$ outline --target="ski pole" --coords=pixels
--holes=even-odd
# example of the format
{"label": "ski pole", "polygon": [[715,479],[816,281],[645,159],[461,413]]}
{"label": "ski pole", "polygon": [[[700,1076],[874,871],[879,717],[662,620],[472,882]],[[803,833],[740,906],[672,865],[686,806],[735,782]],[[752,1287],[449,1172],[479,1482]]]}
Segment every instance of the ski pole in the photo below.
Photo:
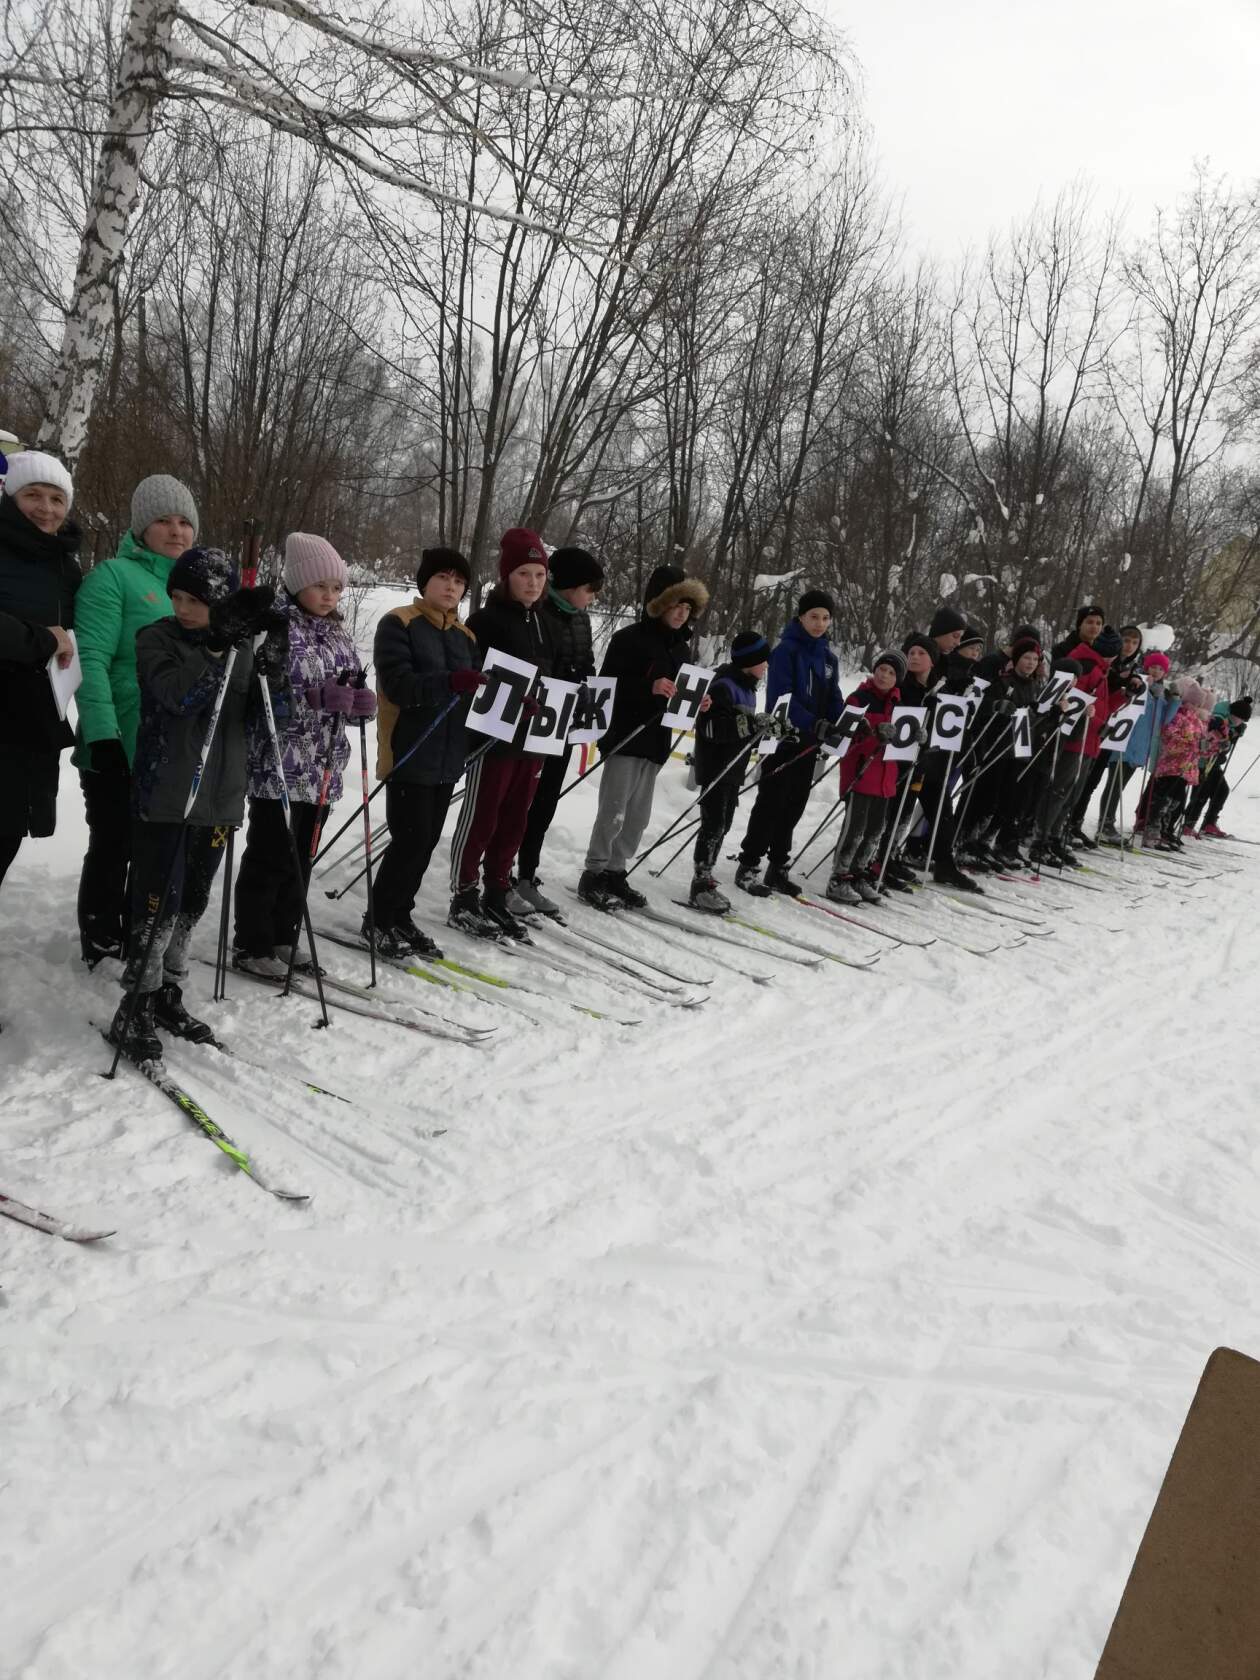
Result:
{"label": "ski pole", "polygon": [[368,789],[369,779],[366,736],[366,719],[360,719],[360,732],[361,779],[364,795],[362,806],[364,825],[365,872],[367,879],[367,916],[370,964],[370,986],[375,987],[377,983],[376,932],[374,913],[372,873],[372,835]]}
{"label": "ski pole", "polygon": [[884,851],[876,887],[877,892],[882,891],[885,876],[900,826],[906,801],[913,778],[913,773],[921,746],[921,741],[916,748],[915,757],[907,763],[901,791],[893,822]]}
{"label": "ski pole", "polygon": [[[127,998],[123,1022],[109,1070],[103,1077],[115,1078],[123,1046],[129,1035],[139,995],[141,983],[147,970],[159,926],[164,916],[177,861],[183,848],[185,835],[181,833],[178,844],[173,852],[145,944],[143,955]],[[193,776],[189,795],[185,805],[183,825],[185,829],[202,782],[207,761],[216,736],[228,687],[238,652],[234,644],[227,652],[219,687]]]}
{"label": "ski pole", "polygon": [[790,860],[788,866],[789,872],[795,867],[821,833],[831,824],[848,797],[848,791],[841,793],[828,809],[823,818],[798,851]]}
{"label": "ski pole", "polygon": [[[461,696],[455,693],[420,736],[369,793],[365,791],[364,800],[365,804],[375,797],[396,773],[424,743],[460,702]],[[358,817],[360,811],[356,808],[332,837],[323,846],[315,861],[324,856],[353,825]]]}
{"label": "ski pole", "polygon": [[704,797],[715,787],[742,761],[749,755],[761,736],[755,733],[748,743],[724,768],[679,814],[660,837],[640,854],[626,871],[627,876],[640,866],[651,854],[674,835],[690,811],[700,804]]}
{"label": "ski pole", "polygon": [[949,753],[931,830],[923,871],[922,884],[926,886],[929,873],[932,867],[934,850],[943,810],[949,799],[949,783],[958,749],[956,748]]}
{"label": "ski pole", "polygon": [[964,832],[966,817],[975,788],[978,783],[1004,754],[1007,749],[1000,745],[980,766],[972,776],[955,791],[955,798],[965,794],[964,800],[958,815],[956,826],[960,835]]}
{"label": "ski pole", "polygon": [[225,850],[220,921],[216,954],[214,985],[212,996],[215,1002],[226,1000],[226,975],[228,964],[228,935],[235,827],[228,828]]}
{"label": "ski pole", "polygon": [[[841,811],[848,798],[847,793],[842,800],[835,803],[825,822],[824,827],[829,825]],[[810,880],[826,860],[828,855],[825,851],[805,875],[805,879]],[[849,812],[845,811],[846,828],[842,832],[841,840],[847,829]],[[834,848],[831,855],[834,861]]]}
{"label": "ski pole", "polygon": [[[296,886],[301,896],[302,913],[301,922],[306,932],[322,1019],[319,1025],[328,1028],[330,1023],[307,898],[307,884],[294,828],[293,814],[286,781],[270,692],[265,672],[259,670],[257,674],[264,715],[280,788],[280,793]],[[297,958],[298,935],[295,931],[282,995],[289,996]]]}

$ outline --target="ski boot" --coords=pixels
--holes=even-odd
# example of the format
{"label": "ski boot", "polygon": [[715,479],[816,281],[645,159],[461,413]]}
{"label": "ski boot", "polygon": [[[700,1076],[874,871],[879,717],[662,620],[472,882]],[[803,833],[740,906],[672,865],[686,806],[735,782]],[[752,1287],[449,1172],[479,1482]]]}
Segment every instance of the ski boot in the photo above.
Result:
{"label": "ski boot", "polygon": [[184,1007],[181,987],[168,981],[153,994],[153,1019],[154,1025],[176,1036],[194,1043],[204,1043],[214,1040],[213,1030],[209,1024],[194,1017]]}
{"label": "ski boot", "polygon": [[689,895],[689,901],[692,907],[715,914],[724,915],[730,911],[731,904],[724,894],[718,890],[715,880],[711,875],[697,875],[692,882]]}
{"label": "ski boot", "polygon": [[825,897],[833,902],[850,906],[856,906],[862,904],[862,898],[854,883],[852,876],[846,875],[834,875],[828,881],[825,891]]}
{"label": "ski boot", "polygon": [[[318,969],[318,975],[321,979],[325,977],[326,971],[317,965],[305,950],[299,947],[293,963],[294,975],[315,978]],[[277,959],[284,964],[287,971],[292,955],[293,948],[289,945],[279,944],[275,947]]]}
{"label": "ski boot", "polygon": [[1232,837],[1214,822],[1204,823],[1199,831],[1201,837],[1228,839]]}
{"label": "ski boot", "polygon": [[374,938],[377,955],[387,961],[406,961],[416,954],[410,935],[404,927],[376,927],[371,935],[365,927],[362,937],[370,942]]}
{"label": "ski boot", "polygon": [[608,888],[603,875],[598,871],[585,870],[580,878],[577,891],[580,901],[604,913],[612,913],[621,907],[621,900]]}
{"label": "ski boot", "polygon": [[648,900],[645,895],[629,885],[626,871],[610,871],[603,872],[602,881],[605,889],[624,906],[631,909],[641,909],[647,906]]}
{"label": "ski boot", "polygon": [[496,941],[502,937],[503,930],[482,910],[477,888],[474,884],[458,890],[452,897],[447,919],[449,926],[477,938]]}
{"label": "ski boot", "polygon": [[883,897],[873,881],[866,874],[857,874],[853,879],[855,887],[863,902],[870,904],[879,904],[883,902]]}
{"label": "ski boot", "polygon": [[737,888],[755,897],[770,897],[773,890],[761,880],[758,866],[750,864],[740,864],[736,870],[735,883]]}
{"label": "ski boot", "polygon": [[120,1047],[125,1055],[138,1062],[149,1061],[158,1062],[162,1060],[163,1046],[157,1035],[154,1018],[155,993],[141,993],[136,997],[130,1023],[124,1034],[129,1001],[125,996],[116,1012],[106,1035],[109,1042]]}
{"label": "ski boot", "polygon": [[541,883],[537,877],[519,879],[515,884],[513,893],[509,898],[509,906],[515,914],[522,914],[516,908],[516,899],[524,903],[526,914],[537,914],[556,919],[560,916],[559,906],[540,891]]}
{"label": "ski boot", "polygon": [[766,870],[765,883],[772,893],[779,893],[793,898],[801,896],[804,890],[801,884],[792,879],[788,874],[786,868],[771,864]]}
{"label": "ski boot", "polygon": [[258,956],[238,948],[232,952],[232,967],[239,971],[248,973],[267,980],[283,981],[287,978],[288,970],[287,961],[282,961],[274,954]]}
{"label": "ski boot", "polygon": [[525,923],[515,916],[509,906],[509,889],[487,885],[483,891],[480,907],[482,914],[508,939],[529,942],[529,934]]}
{"label": "ski boot", "polygon": [[935,863],[932,870],[932,877],[936,884],[949,887],[955,890],[983,896],[983,889],[968,875],[959,868],[952,858]]}

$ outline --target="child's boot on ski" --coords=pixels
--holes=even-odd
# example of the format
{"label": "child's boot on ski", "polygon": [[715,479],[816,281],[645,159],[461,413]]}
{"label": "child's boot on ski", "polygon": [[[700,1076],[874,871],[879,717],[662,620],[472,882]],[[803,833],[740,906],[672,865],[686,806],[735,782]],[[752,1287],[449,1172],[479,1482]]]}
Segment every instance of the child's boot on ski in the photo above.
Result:
{"label": "child's boot on ski", "polygon": [[448,913],[448,925],[478,938],[496,940],[502,937],[502,929],[483,912],[477,888],[474,884],[458,890],[452,897]]}
{"label": "child's boot on ski", "polygon": [[731,903],[719,889],[712,875],[696,875],[691,884],[689,899],[690,904],[697,909],[720,915],[730,911]]}
{"label": "child's boot on ski", "polygon": [[804,888],[790,876],[785,868],[771,864],[766,871],[765,884],[772,893],[776,892],[791,897],[800,897]]}
{"label": "child's boot on ski", "polygon": [[832,875],[828,881],[824,895],[833,902],[856,907],[863,901],[851,875]]}
{"label": "child's boot on ski", "polygon": [[152,1020],[154,1025],[178,1037],[197,1043],[204,1043],[213,1039],[214,1033],[209,1024],[191,1015],[183,1004],[181,987],[172,982],[167,982],[153,994]]}
{"label": "child's boot on ski", "polygon": [[483,916],[507,938],[526,941],[530,938],[527,927],[509,908],[509,889],[487,885],[482,895],[480,907]]}
{"label": "child's boot on ski", "polygon": [[154,1018],[154,993],[141,993],[136,997],[129,1026],[126,1020],[128,1009],[128,1000],[125,996],[117,1010],[106,1035],[109,1042],[122,1048],[124,1054],[138,1061],[160,1061],[162,1057],[162,1044],[156,1033]]}
{"label": "child's boot on ski", "polygon": [[631,909],[643,909],[648,903],[647,897],[629,884],[626,872],[609,870],[603,873],[602,880],[607,891],[624,906]]}
{"label": "child's boot on ski", "polygon": [[877,904],[882,902],[882,895],[872,880],[866,874],[858,874],[853,877],[853,883],[861,899],[868,904]]}
{"label": "child's boot on ski", "polygon": [[758,866],[741,864],[737,869],[735,877],[736,887],[755,897],[770,897],[773,890],[761,880]]}
{"label": "child's boot on ski", "polygon": [[515,883],[513,896],[509,898],[509,903],[515,913],[519,914],[513,902],[513,897],[521,899],[527,907],[527,912],[554,918],[558,917],[560,913],[558,905],[541,892],[541,882],[537,877],[527,878],[523,877]]}
{"label": "child's boot on ski", "polygon": [[612,912],[620,907],[621,901],[608,888],[603,875],[599,871],[585,870],[581,876],[577,890],[579,899],[592,907],[604,912]]}

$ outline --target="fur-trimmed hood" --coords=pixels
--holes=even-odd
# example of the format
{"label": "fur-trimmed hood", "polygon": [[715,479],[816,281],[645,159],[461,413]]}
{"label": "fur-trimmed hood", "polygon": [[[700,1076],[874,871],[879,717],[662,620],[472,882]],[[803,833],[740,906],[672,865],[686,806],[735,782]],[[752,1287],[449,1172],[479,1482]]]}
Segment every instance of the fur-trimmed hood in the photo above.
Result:
{"label": "fur-trimmed hood", "polygon": [[685,601],[691,606],[693,617],[703,611],[709,600],[708,588],[697,579],[687,577],[680,567],[660,566],[651,573],[645,593],[645,615],[653,619],[660,619],[672,606]]}

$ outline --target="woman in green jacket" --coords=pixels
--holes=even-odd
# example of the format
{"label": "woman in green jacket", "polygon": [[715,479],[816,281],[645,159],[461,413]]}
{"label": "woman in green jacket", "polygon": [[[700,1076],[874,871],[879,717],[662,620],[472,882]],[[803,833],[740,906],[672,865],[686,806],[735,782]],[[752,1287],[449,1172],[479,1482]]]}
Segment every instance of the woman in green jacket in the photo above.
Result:
{"label": "woman in green jacket", "polygon": [[169,474],[145,477],[132,496],[130,525],[115,556],[92,569],[85,578],[77,603],[76,630],[84,679],[76,697],[79,721],[75,758],[83,790],[89,838],[78,894],[78,917],[83,957],[90,964],[124,953],[127,931],[127,884],[131,829],[131,768],[140,713],[136,658],[136,632],[170,614],[167,580],[176,559],[194,544],[198,529],[197,507],[188,488]]}

